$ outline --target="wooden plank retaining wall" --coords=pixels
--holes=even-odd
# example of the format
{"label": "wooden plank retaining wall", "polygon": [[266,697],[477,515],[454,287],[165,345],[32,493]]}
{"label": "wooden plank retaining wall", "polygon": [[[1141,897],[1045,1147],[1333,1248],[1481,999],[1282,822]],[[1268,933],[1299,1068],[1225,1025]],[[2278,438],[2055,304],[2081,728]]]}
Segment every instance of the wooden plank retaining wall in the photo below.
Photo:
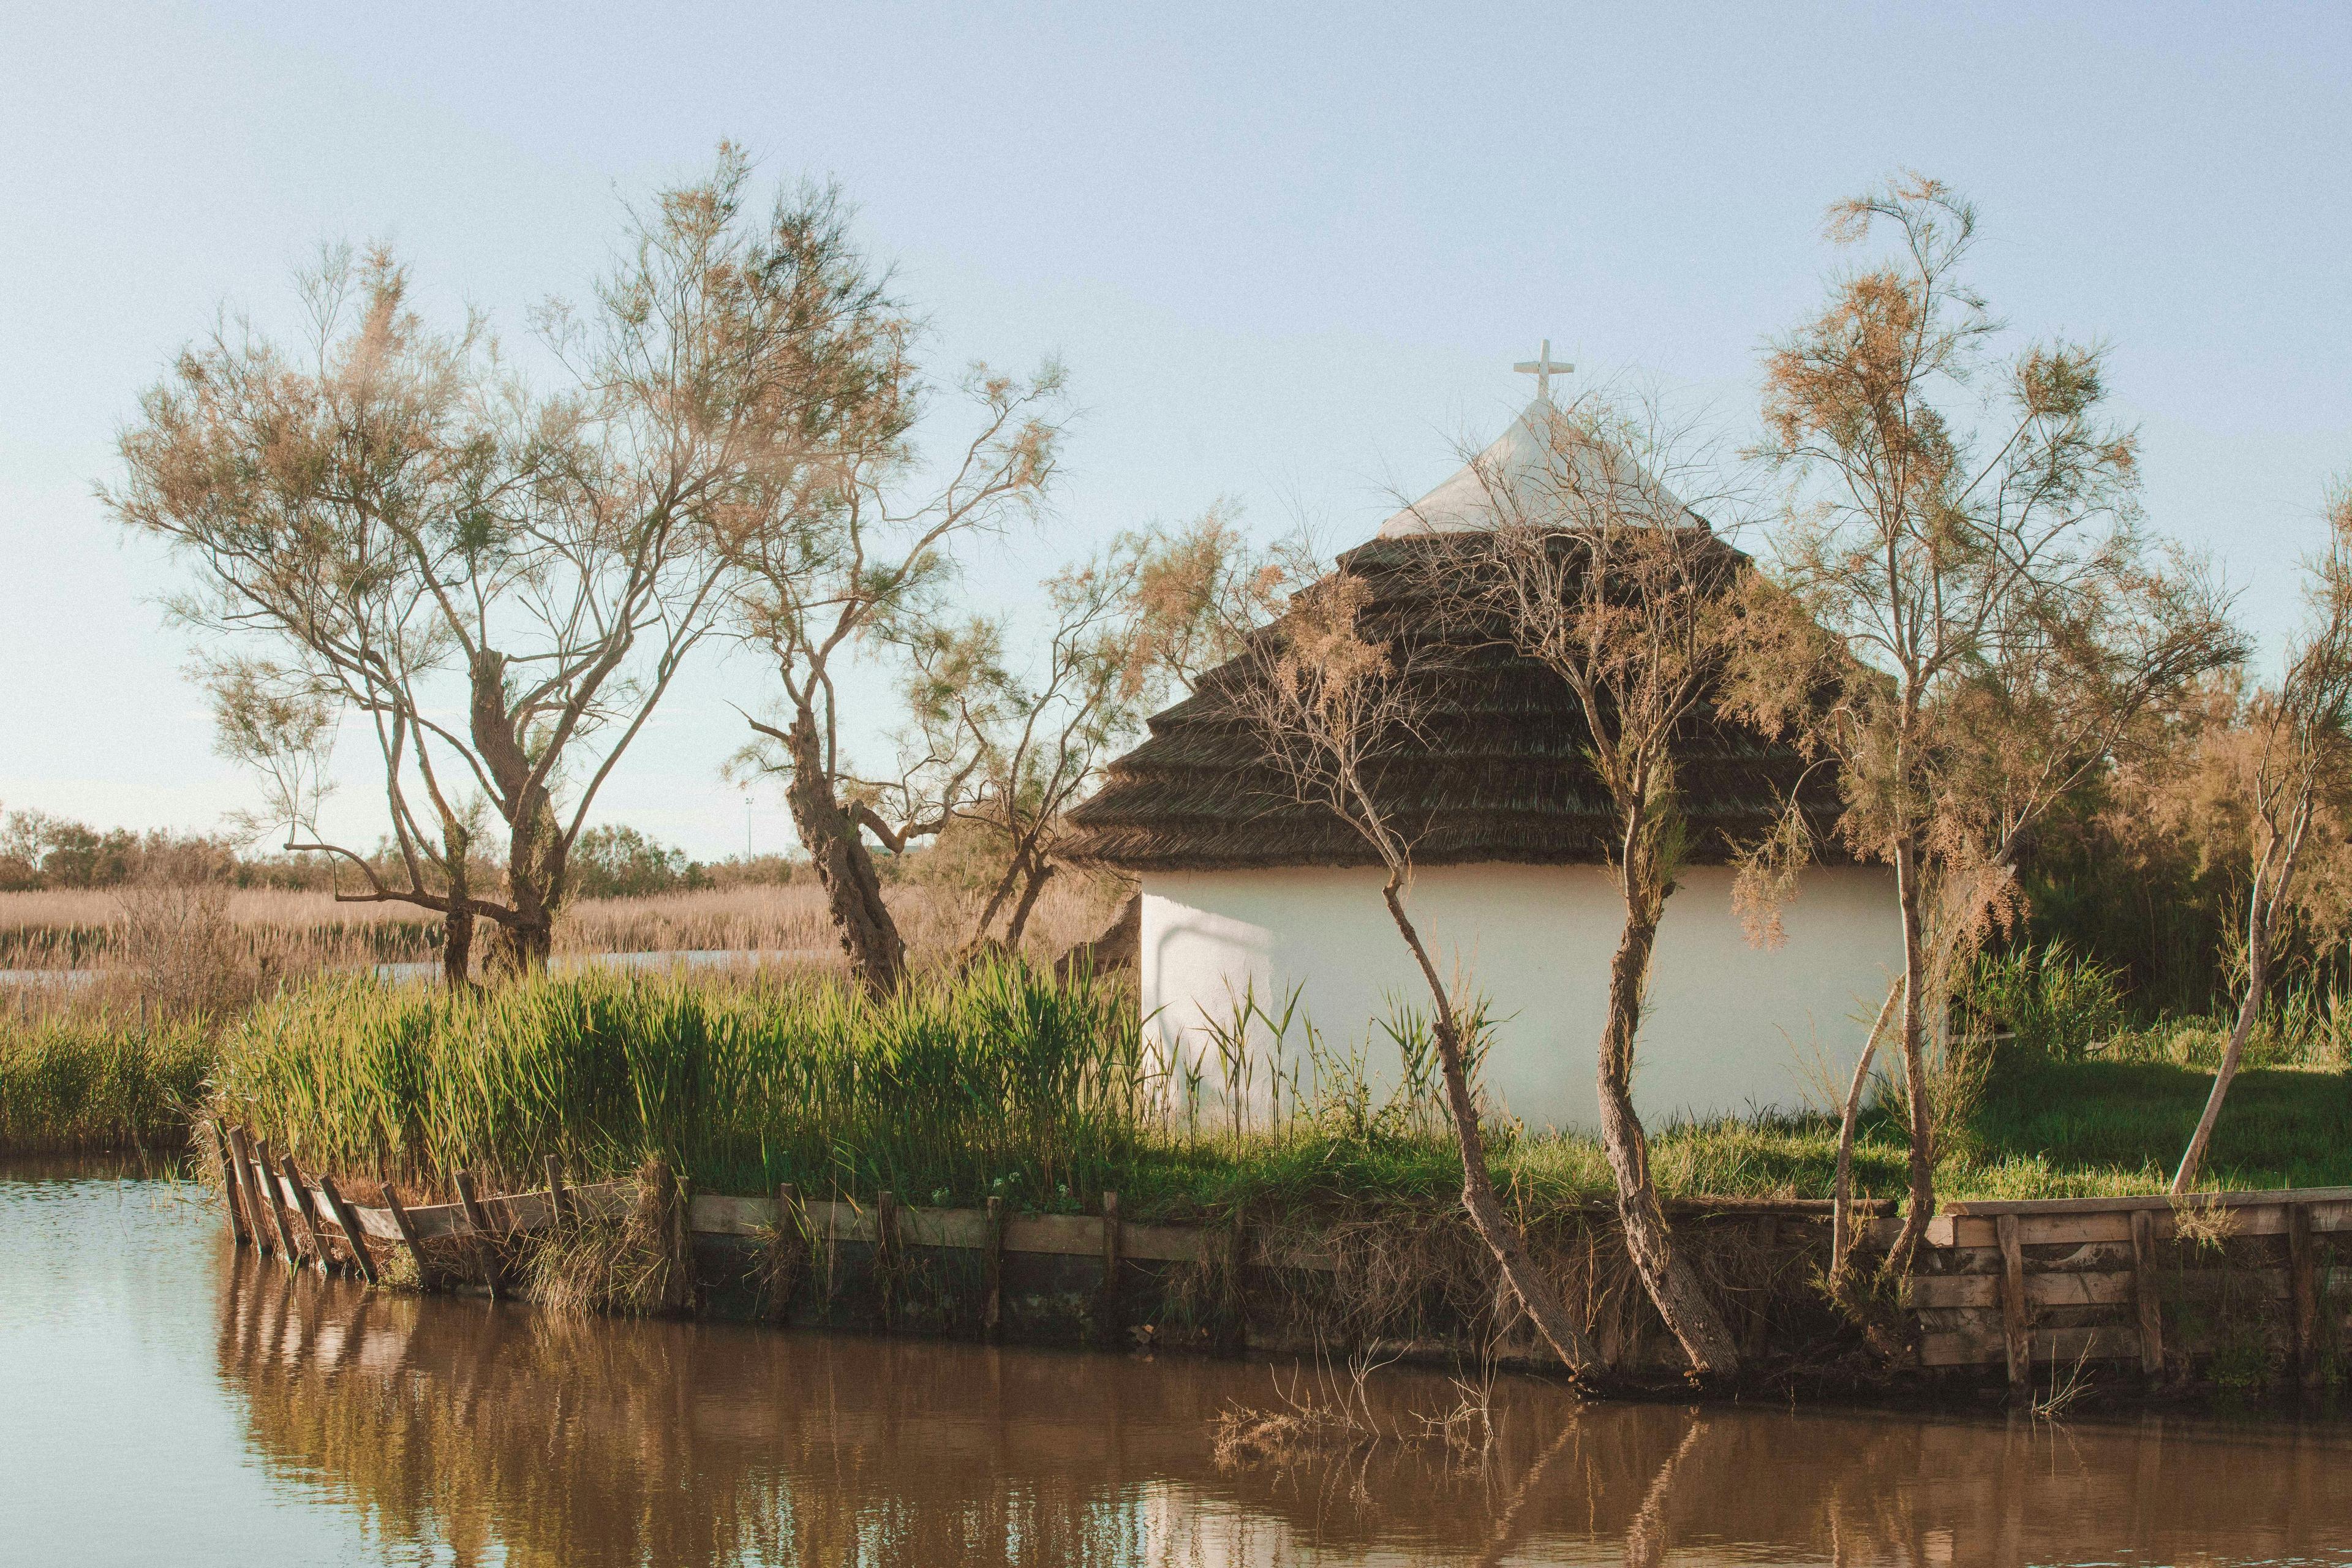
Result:
{"label": "wooden plank retaining wall", "polygon": [[[1904,1290],[1921,1369],[2004,1367],[2012,1388],[2028,1385],[2038,1363],[2125,1361],[2158,1378],[2215,1353],[2220,1338],[2233,1334],[2283,1355],[2308,1386],[2352,1337],[2352,1187],[2160,1196],[1954,1203],[1931,1221]],[[1220,1258],[1267,1268],[1333,1272],[1338,1258],[1310,1240],[1210,1227],[1126,1223],[1110,1194],[1100,1215],[1018,1215],[993,1202],[986,1208],[930,1208],[803,1198],[788,1187],[773,1196],[688,1195],[686,1229],[693,1236],[745,1238],[795,1233],[812,1247],[860,1243],[886,1255],[911,1247],[981,1253],[992,1327],[1003,1258],[1099,1258],[1107,1282],[1121,1260],[1206,1265]],[[496,1244],[572,1214],[620,1218],[639,1200],[637,1179],[570,1186],[551,1161],[547,1190],[479,1196],[460,1175],[461,1202],[406,1207],[391,1193],[383,1207],[349,1204],[325,1175],[309,1174],[243,1130],[213,1129],[235,1241],[324,1268],[351,1265],[370,1277],[394,1248],[404,1248],[429,1279],[428,1244],[469,1245],[493,1293],[500,1289]],[[1724,1199],[1674,1204],[1682,1213],[1827,1215],[1825,1203]],[[1872,1219],[1869,1233],[1882,1247],[1894,1237],[1895,1220]]]}
{"label": "wooden plank retaining wall", "polygon": [[2132,1361],[2152,1377],[2215,1353],[2229,1337],[2257,1353],[2281,1353],[2307,1385],[2318,1382],[2326,1361],[2352,1331],[2352,1186],[2133,1197],[1956,1202],[1932,1219],[1904,1291],[1916,1321],[1919,1363],[1927,1368],[2004,1365],[2013,1386],[2030,1382],[2036,1363]]}

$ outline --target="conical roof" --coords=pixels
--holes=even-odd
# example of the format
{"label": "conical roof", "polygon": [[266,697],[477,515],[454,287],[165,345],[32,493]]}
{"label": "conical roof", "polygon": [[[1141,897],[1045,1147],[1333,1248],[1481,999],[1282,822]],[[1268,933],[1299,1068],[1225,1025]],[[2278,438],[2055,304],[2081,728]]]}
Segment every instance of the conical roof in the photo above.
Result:
{"label": "conical roof", "polygon": [[[1430,531],[1370,541],[1343,554],[1339,564],[1368,585],[1361,635],[1378,645],[1410,640],[1417,648],[1413,723],[1381,739],[1366,784],[1382,816],[1412,843],[1416,864],[1603,864],[1621,827],[1615,807],[1591,763],[1591,736],[1581,703],[1554,671],[1514,651],[1504,630],[1454,605],[1441,614],[1432,605],[1438,563],[1460,563]],[[1149,720],[1150,738],[1111,764],[1101,788],[1069,815],[1074,830],[1062,850],[1070,861],[1141,871],[1374,865],[1378,857],[1353,827],[1325,805],[1304,800],[1249,721],[1241,689],[1263,676],[1263,663],[1244,657],[1206,673],[1192,694]],[[1836,773],[1709,705],[1691,716],[1672,742],[1692,864],[1725,863],[1772,829],[1794,795],[1826,860],[1841,856],[1833,830],[1841,803]],[[1688,537],[1690,550],[1727,575],[1745,558],[1710,531]],[[1565,534],[1551,546],[1573,561],[1577,547]]]}
{"label": "conical roof", "polygon": [[1505,519],[1570,528],[1607,521],[1705,527],[1705,522],[1621,446],[1592,435],[1585,425],[1566,416],[1547,395],[1538,395],[1498,438],[1441,484],[1384,521],[1377,537],[1393,539],[1493,527]]}

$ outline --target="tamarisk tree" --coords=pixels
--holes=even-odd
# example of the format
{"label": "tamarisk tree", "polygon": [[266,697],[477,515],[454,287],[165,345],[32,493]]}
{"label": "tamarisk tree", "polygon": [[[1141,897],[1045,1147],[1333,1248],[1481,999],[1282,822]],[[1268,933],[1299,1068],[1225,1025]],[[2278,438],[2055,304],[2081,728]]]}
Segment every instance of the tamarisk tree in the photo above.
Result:
{"label": "tamarisk tree", "polygon": [[1594,1346],[1532,1256],[1494,1188],[1468,1067],[1472,1045],[1465,1006],[1440,974],[1408,906],[1412,880],[1412,824],[1382,800],[1379,777],[1391,760],[1419,743],[1431,679],[1444,668],[1443,647],[1407,635],[1382,637],[1368,622],[1376,594],[1367,576],[1343,567],[1290,595],[1279,619],[1252,637],[1217,690],[1301,803],[1336,815],[1370,848],[1384,874],[1381,892],[1386,909],[1432,998],[1432,1033],[1464,1173],[1463,1206],[1510,1289],[1553,1351],[1575,1373],[1587,1375],[1599,1364]]}
{"label": "tamarisk tree", "polygon": [[1472,637],[1490,637],[1551,673],[1570,691],[1588,736],[1582,757],[1613,813],[1606,862],[1623,902],[1624,921],[1610,966],[1597,1077],[1600,1123],[1629,1254],[1646,1291],[1699,1374],[1735,1375],[1740,1360],[1736,1342],[1689,1262],[1675,1246],[1650,1172],[1647,1139],[1632,1096],[1636,1048],[1656,937],[1689,840],[1677,776],[1677,751],[1712,723],[1745,562],[1673,492],[1702,472],[1653,406],[1592,394],[1562,410],[1543,400],[1529,415],[1537,461],[1520,470],[1480,458],[1472,461],[1489,514],[1488,527],[1433,535],[1432,599]]}
{"label": "tamarisk tree", "polygon": [[[412,304],[407,269],[387,252],[331,249],[303,280],[309,335],[289,349],[246,322],[222,326],[184,353],[121,439],[127,477],[102,498],[123,524],[166,541],[197,582],[173,603],[182,622],[226,640],[210,665],[229,747],[281,782],[300,777],[287,752],[320,744],[321,705],[373,733],[389,819],[390,856],[373,856],[318,836],[314,791],[278,790],[291,849],[320,850],[356,875],[343,900],[405,902],[443,912],[446,974],[464,983],[477,921],[494,924],[493,966],[510,973],[544,964],[568,887],[567,858],[601,789],[714,620],[730,540],[797,513],[812,461],[887,406],[898,322],[848,242],[841,203],[828,191],[803,191],[751,215],[745,157],[723,147],[712,172],[631,215],[623,257],[583,314],[551,306],[536,323],[571,384],[541,395],[506,363],[480,318],[436,331]],[[474,871],[490,818],[503,838],[503,874],[488,886]]]}
{"label": "tamarisk tree", "polygon": [[[1899,1047],[1909,1136],[1908,1204],[1885,1268],[1904,1270],[1935,1209],[1935,1091],[1929,1067],[1949,974],[2011,889],[2017,847],[2053,799],[2104,760],[2130,715],[2235,652],[2217,599],[2194,571],[2168,574],[2149,567],[2139,521],[2136,438],[2105,416],[2104,352],[2060,342],[1995,354],[2000,324],[1962,275],[1978,228],[1974,207],[1937,182],[1911,174],[1831,211],[1832,239],[1856,244],[1883,227],[1896,237],[1888,258],[1836,279],[1822,312],[1779,342],[1767,359],[1762,458],[1792,483],[1791,503],[1776,543],[1775,584],[1758,584],[1742,668],[1748,710],[1766,726],[1835,759],[1847,805],[1840,830],[1854,852],[1894,868],[1904,972],[1888,1007]],[[1845,1165],[1869,1052],[1848,1096]]]}
{"label": "tamarisk tree", "polygon": [[1208,668],[1233,657],[1275,584],[1290,581],[1292,548],[1254,548],[1221,508],[1187,525],[1123,532],[1098,552],[1057,573],[1044,584],[1044,643],[1019,658],[1022,628],[1003,616],[936,627],[909,648],[908,700],[918,743],[908,749],[935,771],[934,795],[988,846],[995,860],[968,945],[1017,947],[1041,892],[1060,869],[1067,812],[1097,781],[1105,763],[1143,733],[1148,717]]}
{"label": "tamarisk tree", "polygon": [[903,351],[888,365],[873,416],[857,425],[812,472],[794,509],[730,534],[726,555],[739,580],[734,595],[735,634],[773,668],[782,694],[766,717],[746,716],[755,738],[736,758],[738,773],[781,777],[797,833],[824,889],[840,942],[862,984],[877,994],[895,990],[906,967],[905,943],[885,900],[866,833],[893,853],[944,828],[982,761],[948,725],[935,736],[946,743],[907,764],[894,782],[858,775],[842,743],[843,687],[854,660],[918,648],[942,661],[976,661],[979,650],[942,646],[943,592],[955,575],[954,546],[1037,508],[1055,470],[1063,373],[1052,363],[1026,381],[974,367],[962,383],[979,423],[937,489],[908,498],[917,456],[910,436],[922,398]]}
{"label": "tamarisk tree", "polygon": [[2328,543],[2307,568],[2308,624],[2289,650],[2286,672],[2277,683],[2256,692],[2248,705],[2247,721],[2254,741],[2240,785],[2251,828],[2242,947],[2244,992],[2208,1099],[2169,1186],[2174,1194],[2189,1193],[2202,1168],[2221,1109],[2264,1004],[2274,942],[2299,905],[2298,874],[2319,811],[2352,794],[2352,487],[2335,494],[2327,510]]}

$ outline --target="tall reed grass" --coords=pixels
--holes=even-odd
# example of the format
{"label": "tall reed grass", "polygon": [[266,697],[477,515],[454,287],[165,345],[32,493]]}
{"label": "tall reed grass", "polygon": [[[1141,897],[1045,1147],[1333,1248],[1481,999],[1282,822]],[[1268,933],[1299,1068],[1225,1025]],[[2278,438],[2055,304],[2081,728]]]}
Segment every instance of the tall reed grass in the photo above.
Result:
{"label": "tall reed grass", "polygon": [[214,1056],[201,1023],[181,1019],[147,1026],[117,1023],[113,1018],[0,1014],[0,1148],[14,1153],[179,1147],[187,1139],[190,1110],[202,1103]]}
{"label": "tall reed grass", "polygon": [[1155,1078],[1127,991],[1109,981],[1061,982],[1011,961],[919,978],[883,1003],[830,978],[722,984],[707,977],[573,971],[472,994],[355,978],[328,980],[259,1005],[223,1037],[216,1102],[315,1163],[436,1187],[460,1167],[510,1184],[533,1184],[549,1155],[583,1174],[620,1173],[654,1156],[673,1162],[706,1188],[758,1193],[792,1181],[814,1192],[895,1190],[911,1203],[996,1192],[1039,1208],[1068,1204],[1128,1166],[1150,1125]]}

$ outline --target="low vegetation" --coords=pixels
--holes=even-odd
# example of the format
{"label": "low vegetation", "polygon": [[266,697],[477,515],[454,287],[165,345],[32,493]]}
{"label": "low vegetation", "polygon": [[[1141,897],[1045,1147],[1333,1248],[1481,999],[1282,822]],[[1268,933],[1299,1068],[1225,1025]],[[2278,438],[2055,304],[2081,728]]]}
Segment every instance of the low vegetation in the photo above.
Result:
{"label": "low vegetation", "polygon": [[182,1021],[151,1027],[110,1018],[0,1016],[0,1150],[23,1153],[175,1147],[184,1140],[191,1109],[201,1103],[215,1058],[213,1044],[199,1025]]}
{"label": "low vegetation", "polygon": [[[1374,1053],[1310,1037],[1275,1093],[1254,1089],[1276,1113],[1236,1126],[1217,1063],[1169,1076],[1144,1047],[1130,994],[1117,979],[1058,982],[1018,961],[925,975],[880,1001],[839,976],[630,975],[584,969],[470,994],[353,978],[324,981],[263,1004],[223,1035],[214,1102],[319,1165],[440,1185],[460,1167],[512,1186],[533,1184],[551,1153],[583,1177],[622,1175],[655,1157],[671,1162],[702,1190],[765,1194],[781,1183],[868,1199],[887,1188],[908,1204],[976,1204],[993,1194],[1028,1210],[1081,1209],[1115,1189],[1132,1216],[1186,1217],[1244,1209],[1307,1215],[1394,1203],[1444,1211],[1458,1199],[1460,1160],[1411,1024]],[[1938,1187],[1955,1197],[2021,1197],[2158,1191],[2202,1101],[2223,1025],[2210,1022],[2127,1033],[2062,1057],[2011,1038],[1993,1047],[1968,1112],[1944,1145]],[[2334,1038],[2272,1030],[2243,1076],[2213,1150],[2211,1184],[2237,1187],[2352,1184],[2352,1112]],[[1664,1194],[1820,1197],[1836,1161],[1838,1120],[1827,1115],[1664,1125],[1654,1136],[1654,1173]],[[1604,1152],[1590,1137],[1528,1131],[1496,1115],[1489,1130],[1497,1187],[1522,1214],[1592,1199],[1611,1187]],[[1906,1186],[1906,1122],[1891,1094],[1863,1118],[1854,1170],[1865,1195],[1898,1196]]]}

